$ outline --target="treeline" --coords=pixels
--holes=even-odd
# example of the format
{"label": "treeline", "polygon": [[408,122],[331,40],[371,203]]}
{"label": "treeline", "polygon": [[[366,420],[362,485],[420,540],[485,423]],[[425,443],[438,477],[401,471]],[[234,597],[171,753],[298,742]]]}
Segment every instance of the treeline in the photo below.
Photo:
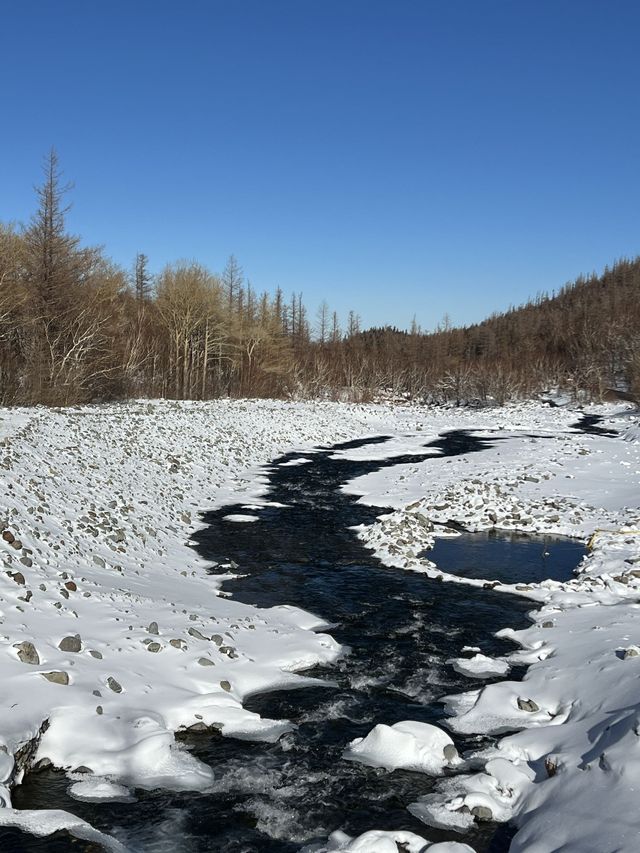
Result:
{"label": "treeline", "polygon": [[233,256],[218,276],[196,262],[177,262],[152,278],[145,254],[138,254],[131,272],[114,265],[99,249],[85,247],[65,229],[67,187],[62,184],[54,151],[46,159],[44,184],[37,190],[37,209],[27,228],[0,225],[0,403],[5,404],[64,404],[141,396],[204,399],[222,396],[319,396],[337,399],[370,399],[382,394],[457,403],[529,397],[554,385],[598,399],[612,385],[640,394],[640,259],[619,262],[600,277],[580,278],[553,297],[545,296],[465,329],[445,326],[425,335],[414,323],[409,333],[390,328],[361,330],[358,316],[352,311],[343,327],[325,302],[311,319],[299,293],[287,298],[279,290],[272,294],[255,292]]}

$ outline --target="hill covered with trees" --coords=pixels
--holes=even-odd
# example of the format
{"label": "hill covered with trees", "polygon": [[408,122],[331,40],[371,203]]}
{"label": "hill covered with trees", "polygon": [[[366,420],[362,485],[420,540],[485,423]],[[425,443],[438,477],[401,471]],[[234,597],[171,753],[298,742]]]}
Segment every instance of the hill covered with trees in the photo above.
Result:
{"label": "hill covered with trees", "polygon": [[358,316],[351,311],[343,330],[336,314],[323,302],[312,326],[301,294],[258,293],[250,286],[233,256],[219,276],[196,262],[176,262],[152,278],[145,254],[137,254],[131,273],[113,264],[100,249],[83,247],[78,238],[67,233],[65,199],[68,188],[62,185],[55,151],[46,159],[44,184],[38,189],[37,209],[28,227],[0,226],[0,403],[5,404],[63,404],[140,396],[204,399],[221,396],[320,396],[332,398],[369,399],[381,393],[456,403],[529,397],[556,386],[598,400],[609,387],[621,388],[640,396],[640,258],[620,261],[600,275],[579,278],[552,296],[545,295],[471,326],[424,333],[415,325],[407,332],[385,327],[361,331]]}

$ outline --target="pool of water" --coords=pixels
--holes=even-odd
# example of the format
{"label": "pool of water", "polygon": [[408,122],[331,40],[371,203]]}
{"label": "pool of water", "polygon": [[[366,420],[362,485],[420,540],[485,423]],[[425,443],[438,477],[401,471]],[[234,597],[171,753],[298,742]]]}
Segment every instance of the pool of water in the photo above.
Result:
{"label": "pool of water", "polygon": [[[65,808],[115,836],[137,853],[228,851],[232,853],[291,853],[339,828],[355,835],[373,828],[411,830],[434,841],[461,839],[455,834],[426,827],[408,813],[406,805],[432,790],[433,778],[404,770],[391,773],[342,760],[342,752],[351,739],[366,735],[375,724],[412,720],[444,724],[439,696],[478,686],[446,663],[466,646],[480,647],[486,655],[504,654],[513,646],[493,636],[502,626],[525,627],[531,602],[490,590],[437,582],[422,575],[385,567],[362,545],[350,527],[371,522],[384,510],[361,505],[339,487],[356,476],[401,462],[483,451],[491,442],[457,430],[426,445],[424,455],[372,461],[331,458],[342,445],[304,454],[309,463],[289,466],[297,454],[284,455],[265,468],[269,481],[268,500],[280,505],[247,509],[242,503],[204,514],[205,528],[197,534],[195,544],[201,554],[224,568],[231,560],[244,575],[224,584],[236,599],[262,607],[289,603],[313,612],[335,624],[330,633],[350,651],[336,665],[309,673],[325,680],[324,686],[262,694],[247,701],[247,707],[267,717],[291,719],[298,728],[271,746],[206,735],[191,735],[184,741],[198,758],[212,766],[217,777],[213,789],[205,794],[138,791],[136,804],[88,804],[69,799],[65,775],[54,770],[30,775],[14,794],[17,808]],[[567,578],[580,560],[584,549],[570,540],[486,534],[464,534],[454,539],[440,539],[428,556],[449,572],[513,581],[534,581],[544,577]],[[0,830],[1,851],[89,851],[91,846],[61,837],[42,841]],[[463,837],[480,853],[508,851],[511,830],[487,822]],[[491,739],[455,737],[460,752],[486,744]],[[254,524],[237,524],[225,517],[239,513],[258,517]],[[386,440],[382,438],[348,443],[353,447]]]}

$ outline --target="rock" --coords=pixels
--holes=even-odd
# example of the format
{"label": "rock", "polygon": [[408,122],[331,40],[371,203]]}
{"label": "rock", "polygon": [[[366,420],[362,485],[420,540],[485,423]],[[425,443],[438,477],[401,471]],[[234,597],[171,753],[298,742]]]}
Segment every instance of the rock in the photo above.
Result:
{"label": "rock", "polygon": [[201,657],[198,659],[198,663],[203,666],[215,666],[214,662],[209,659],[205,657]]}
{"label": "rock", "polygon": [[227,692],[231,692],[231,685],[229,681],[227,680],[221,680],[220,683],[220,687]]}
{"label": "rock", "polygon": [[63,685],[69,685],[69,677],[67,673],[63,671],[52,671],[47,673],[41,673],[45,678],[52,683]]}
{"label": "rock", "polygon": [[[216,634],[212,635],[211,640],[212,641],[218,646],[222,646],[224,642],[223,638],[220,634]],[[248,626],[250,627],[254,627],[255,630],[255,626]]]}
{"label": "rock", "polygon": [[10,544],[14,549],[19,550],[22,548],[22,542],[18,539],[14,539]]}
{"label": "rock", "polygon": [[520,710],[533,713],[539,711],[539,707],[536,702],[530,699],[523,699],[519,697],[517,700],[517,705]]}
{"label": "rock", "polygon": [[24,575],[20,572],[15,572],[10,574],[10,576],[15,583],[19,585],[25,585],[25,580]]}
{"label": "rock", "polygon": [[104,568],[106,564],[104,559],[97,555],[93,555],[93,562],[97,565],[102,568]]}
{"label": "rock", "polygon": [[626,659],[640,655],[640,649],[636,646],[631,646],[624,650],[624,659]]}
{"label": "rock", "polygon": [[554,622],[549,620],[547,620],[543,622],[541,627],[544,628],[550,628],[554,627]]}
{"label": "rock", "polygon": [[159,634],[159,630],[157,622],[154,621],[149,624],[147,631],[151,634],[157,635]]}
{"label": "rock", "polygon": [[458,752],[453,744],[446,744],[443,750],[444,758],[450,762],[454,760],[458,757]]}
{"label": "rock", "polygon": [[13,646],[18,649],[18,657],[21,662],[33,665],[40,665],[40,659],[37,651],[32,643],[28,641],[24,641],[21,643]]}
{"label": "rock", "polygon": [[198,629],[194,628],[189,628],[188,631],[189,634],[194,637],[201,640],[207,641],[210,639],[209,638],[203,635]]}
{"label": "rock", "polygon": [[154,653],[155,653],[159,652],[162,648],[161,644],[157,642],[152,642],[147,645],[147,651]]}
{"label": "rock", "polygon": [[97,705],[99,706],[96,706],[96,712],[98,715],[102,715],[103,713],[103,708],[101,705]]}
{"label": "rock", "polygon": [[96,659],[103,659],[103,657],[102,653],[96,650],[89,650],[89,654]]}
{"label": "rock", "polygon": [[223,654],[227,655],[230,659],[234,659],[238,658],[238,654],[235,648],[231,646],[225,645],[219,647],[219,651]]}
{"label": "rock", "polygon": [[487,806],[476,806],[471,809],[471,814],[475,817],[480,821],[490,821],[494,818],[492,812]]}
{"label": "rock", "polygon": [[80,652],[82,648],[82,643],[79,634],[74,636],[67,636],[62,639],[58,645],[58,647],[61,651],[75,653]]}
{"label": "rock", "polygon": [[107,680],[107,685],[113,692],[118,693],[122,693],[122,687],[114,678],[110,676]]}
{"label": "rock", "polygon": [[186,648],[186,644],[184,640],[175,638],[169,640],[169,642],[172,647],[177,648],[183,650]]}
{"label": "rock", "polygon": [[78,591],[77,590],[77,586],[75,582],[71,581],[66,581],[64,585],[66,589],[72,592]]}
{"label": "rock", "polygon": [[4,530],[2,534],[2,539],[9,544],[11,544],[15,541],[15,537],[12,532],[8,530]]}
{"label": "rock", "polygon": [[26,556],[22,556],[19,561],[28,568],[32,567],[33,563],[32,559],[31,558]]}

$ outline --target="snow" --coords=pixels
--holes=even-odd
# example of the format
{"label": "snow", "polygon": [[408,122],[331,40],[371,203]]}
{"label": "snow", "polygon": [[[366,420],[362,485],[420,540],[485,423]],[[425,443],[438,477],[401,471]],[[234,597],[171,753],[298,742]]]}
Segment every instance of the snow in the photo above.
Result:
{"label": "snow", "polygon": [[482,679],[505,675],[509,672],[510,666],[507,661],[500,659],[493,659],[479,653],[470,658],[459,658],[449,661],[455,670],[463,675],[470,677]]}
{"label": "snow", "polygon": [[382,767],[389,770],[402,769],[437,775],[441,774],[445,767],[451,767],[461,763],[451,738],[447,733],[435,726],[424,723],[409,721],[403,721],[390,726],[379,723],[365,738],[359,738],[351,742],[344,753],[344,758],[374,767]]}
{"label": "snow", "polygon": [[[269,504],[263,465],[286,451],[298,465],[312,458],[313,448],[368,435],[378,442],[335,452],[339,458],[383,460],[400,454],[408,459],[343,485],[367,504],[392,508],[371,525],[353,532],[387,565],[475,587],[492,580],[456,577],[424,557],[450,520],[472,530],[499,529],[568,535],[591,541],[592,549],[571,581],[491,585],[497,594],[518,594],[532,601],[531,626],[520,632],[505,626],[500,635],[514,642],[514,652],[495,660],[466,647],[450,663],[459,673],[495,682],[445,699],[446,724],[453,735],[412,721],[377,726],[361,741],[347,746],[347,756],[392,769],[399,767],[447,775],[436,782],[436,791],[409,807],[425,823],[463,831],[479,820],[512,821],[518,828],[511,851],[581,853],[637,850],[636,793],[640,784],[640,515],[640,425],[628,407],[593,407],[620,436],[585,435],[572,429],[581,412],[530,403],[477,411],[319,403],[244,401],[188,403],[135,401],[125,404],[50,410],[41,408],[4,410],[0,413],[1,516],[6,537],[0,541],[0,674],[3,690],[0,729],[0,825],[19,825],[40,836],[62,829],[118,851],[122,846],[63,811],[17,811],[11,808],[11,788],[22,776],[12,757],[27,742],[37,744],[36,762],[45,759],[68,772],[73,797],[127,797],[133,788],[160,787],[203,792],[218,784],[214,772],[175,742],[175,731],[217,729],[225,736],[274,741],[293,726],[286,720],[265,720],[243,708],[244,699],[257,692],[316,683],[297,671],[336,661],[343,652],[325,619],[290,607],[254,608],[219,594],[221,579],[188,544],[203,511],[233,503],[244,507],[228,523],[249,523],[251,510]],[[467,845],[433,844],[416,835],[374,829],[355,839],[337,831],[318,851],[430,850],[434,853],[463,853]],[[451,429],[470,430],[487,445],[481,452],[450,458],[428,444]],[[494,735],[496,744],[451,767],[436,753],[462,735]],[[528,667],[523,682],[495,681],[522,664]]]}
{"label": "snow", "polygon": [[425,839],[410,832],[402,831],[388,832],[372,830],[354,839],[341,831],[333,832],[326,845],[313,845],[302,849],[301,853],[332,853],[332,851],[343,851],[343,853],[397,853],[401,850],[411,853],[475,853],[468,845],[456,842],[439,843],[431,844]]}

